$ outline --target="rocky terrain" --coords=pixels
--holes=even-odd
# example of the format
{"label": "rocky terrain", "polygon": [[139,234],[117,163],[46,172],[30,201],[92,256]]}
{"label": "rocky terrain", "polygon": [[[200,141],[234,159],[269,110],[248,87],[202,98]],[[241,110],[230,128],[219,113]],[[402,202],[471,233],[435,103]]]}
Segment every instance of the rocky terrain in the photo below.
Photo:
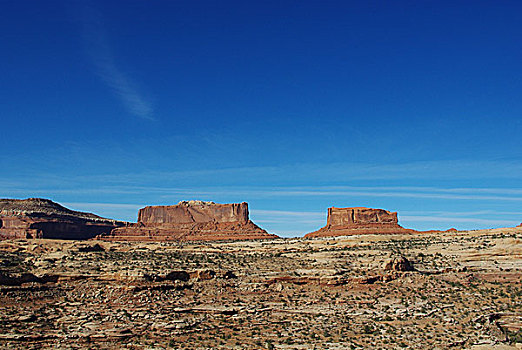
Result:
{"label": "rocky terrain", "polygon": [[0,239],[19,238],[44,238],[67,239],[88,239],[103,233],[109,233],[112,229],[125,224],[122,222],[103,218],[94,214],[75,211],[66,208],[57,203],[47,199],[37,198],[29,198],[24,200],[14,199],[0,199]]}
{"label": "rocky terrain", "polygon": [[243,240],[277,238],[277,235],[270,234],[253,223],[249,218],[248,203],[217,204],[213,202],[193,201],[182,201],[176,205],[168,206],[149,206],[139,210],[137,223],[114,229],[110,234],[102,235],[98,238],[105,240],[126,241],[202,241],[225,240]]}
{"label": "rocky terrain", "polygon": [[7,240],[0,242],[0,348],[13,349],[74,348],[108,349],[370,349],[520,349],[522,341],[522,228],[463,232],[362,235],[311,239],[278,239],[258,241],[180,242],[140,242],[32,240]]}

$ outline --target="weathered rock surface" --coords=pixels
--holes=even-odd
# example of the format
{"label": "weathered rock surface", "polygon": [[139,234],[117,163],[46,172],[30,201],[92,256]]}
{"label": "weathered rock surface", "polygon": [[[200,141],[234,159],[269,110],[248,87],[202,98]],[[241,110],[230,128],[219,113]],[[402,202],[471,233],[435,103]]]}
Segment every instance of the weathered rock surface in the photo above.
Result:
{"label": "weathered rock surface", "polygon": [[360,207],[344,208],[338,208],[332,207],[328,209],[327,225],[319,230],[305,235],[308,238],[316,237],[354,235],[365,234],[390,234],[413,233],[417,231],[402,228],[398,223],[397,213],[388,211],[383,209],[376,209]]}
{"label": "weathered rock surface", "polygon": [[333,207],[328,209],[328,213],[327,224],[330,226],[357,225],[372,224],[376,223],[381,224],[398,224],[397,213],[388,211],[383,209],[375,209],[359,207],[351,208],[337,208]]}
{"label": "weathered rock surface", "polygon": [[213,202],[193,201],[181,201],[177,205],[167,206],[149,206],[139,210],[137,223],[114,229],[109,235],[103,235],[98,238],[106,240],[149,241],[165,241],[169,240],[190,241],[239,240],[277,238],[277,235],[269,234],[252,222],[249,218],[248,203],[218,204]]}
{"label": "weathered rock surface", "polygon": [[194,278],[200,281],[204,280],[208,280],[213,279],[216,275],[215,271],[206,269],[208,270],[198,270],[190,274],[192,279],[193,278]]}
{"label": "weathered rock surface", "polygon": [[399,257],[394,257],[384,263],[384,270],[391,271],[405,272],[406,271],[413,271],[415,270],[412,263],[406,258],[402,256],[397,256]]}
{"label": "weathered rock surface", "polygon": [[116,227],[124,225],[123,222],[103,218],[94,214],[70,210],[48,199],[35,198],[23,199],[25,200],[13,199],[0,199],[0,239],[50,238],[59,239],[88,239],[100,234],[109,232]]}
{"label": "weathered rock surface", "polygon": [[243,203],[223,204],[217,204],[213,202],[193,201],[181,201],[178,205],[166,206],[148,206],[139,210],[138,218],[138,222],[145,224],[162,225],[170,226],[173,224],[212,223],[213,222],[226,223],[239,223],[246,224],[249,220],[248,204],[244,202]]}

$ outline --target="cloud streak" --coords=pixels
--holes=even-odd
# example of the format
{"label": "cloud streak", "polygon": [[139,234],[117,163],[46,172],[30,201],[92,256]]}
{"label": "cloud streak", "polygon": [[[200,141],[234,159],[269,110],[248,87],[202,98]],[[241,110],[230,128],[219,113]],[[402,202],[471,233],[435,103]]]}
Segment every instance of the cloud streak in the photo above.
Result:
{"label": "cloud streak", "polygon": [[253,198],[288,198],[311,197],[362,197],[385,198],[410,198],[450,200],[494,201],[515,202],[522,202],[521,188],[446,188],[424,187],[382,187],[378,186],[372,187],[365,186],[361,187],[354,186],[312,187],[250,187],[232,186],[201,188],[194,187],[184,188],[180,187],[136,186],[129,185],[85,186],[81,189],[77,188],[57,188],[53,186],[46,188],[42,186],[32,189],[19,185],[25,189],[17,189],[17,185],[3,186],[0,182],[0,188],[12,193],[25,192],[30,190],[35,194],[53,193],[58,194],[69,194],[96,193],[102,195],[154,195],[157,199],[168,202],[180,197],[194,198],[195,197],[211,199],[216,197],[233,196]]}
{"label": "cloud streak", "polygon": [[128,112],[138,117],[149,120],[154,120],[152,104],[140,92],[135,84],[117,65],[105,32],[101,15],[95,8],[87,4],[82,4],[81,12],[81,21],[83,29],[83,35],[87,51],[95,67],[97,74],[108,87],[117,95]]}

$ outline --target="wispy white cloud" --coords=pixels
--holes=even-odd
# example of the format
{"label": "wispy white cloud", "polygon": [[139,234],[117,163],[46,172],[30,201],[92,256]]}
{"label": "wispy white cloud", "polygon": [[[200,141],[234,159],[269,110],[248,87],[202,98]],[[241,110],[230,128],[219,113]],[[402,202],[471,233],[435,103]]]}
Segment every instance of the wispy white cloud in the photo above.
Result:
{"label": "wispy white cloud", "polygon": [[511,196],[514,194],[519,194],[519,189],[499,189],[498,194],[494,195],[494,189],[488,189],[491,194],[487,195],[480,194],[482,191],[469,188],[468,193],[459,192],[455,193],[451,193],[451,189],[443,188],[426,188],[424,192],[420,192],[418,187],[412,190],[407,187],[398,187],[393,190],[385,187],[356,187],[342,188],[336,187],[332,188],[322,187],[290,187],[246,188],[235,187],[221,188],[198,189],[164,188],[149,188],[150,191],[161,192],[161,198],[167,199],[174,196],[187,195],[191,195],[209,197],[232,196],[243,196],[253,198],[258,198],[275,197],[279,198],[286,197],[359,197],[402,198],[418,198],[452,200],[471,200],[494,201],[522,201],[522,196]]}
{"label": "wispy white cloud", "polygon": [[136,221],[138,210],[146,205],[134,204],[112,203],[81,202],[63,202],[61,204],[71,209],[81,211],[91,212],[104,217],[128,221]]}
{"label": "wispy white cloud", "polygon": [[251,215],[255,220],[256,223],[265,224],[279,224],[318,225],[326,220],[326,213],[312,212],[290,211],[266,210],[260,210],[256,209],[251,211]]}
{"label": "wispy white cloud", "polygon": [[151,102],[140,93],[139,89],[129,76],[122,71],[118,65],[117,65],[106,35],[101,15],[93,6],[86,3],[81,3],[81,19],[83,30],[83,35],[87,51],[96,69],[96,72],[109,88],[118,96],[128,112],[143,119],[154,120],[153,113],[153,108]]}
{"label": "wispy white cloud", "polygon": [[509,226],[514,226],[520,223],[518,222],[520,221],[510,220],[484,219],[480,218],[466,217],[448,217],[434,216],[412,215],[401,215],[399,219],[401,222],[405,222],[409,224],[422,223],[420,222],[441,223],[445,223],[450,225],[457,224],[465,223],[479,225]]}
{"label": "wispy white cloud", "polygon": [[132,204],[110,203],[102,203],[82,202],[66,202],[61,204],[72,207],[89,207],[93,208],[114,209],[131,209],[136,210],[140,208],[144,207],[144,205],[136,204]]}
{"label": "wispy white cloud", "polygon": [[393,192],[383,191],[376,188],[372,191],[359,191],[355,190],[351,191],[331,191],[321,190],[317,191],[313,190],[287,190],[270,192],[264,193],[267,195],[280,196],[278,197],[289,196],[287,197],[296,196],[332,196],[336,197],[340,196],[349,197],[360,196],[369,197],[414,198],[437,199],[464,200],[479,200],[512,201],[522,201],[522,197],[494,196],[490,196],[470,194],[443,194],[435,192],[429,193],[407,192]]}
{"label": "wispy white cloud", "polygon": [[[127,173],[87,175],[77,178],[78,180],[126,183],[147,183],[168,180],[177,182],[189,179],[193,181],[205,181],[210,178],[214,180],[247,179],[251,183],[255,182],[274,183],[282,182],[289,183],[334,183],[341,184],[356,181],[383,180],[434,180],[505,179],[520,179],[522,175],[522,162],[518,161],[425,161],[385,164],[351,163],[330,163],[326,164],[316,163],[289,164],[273,166],[257,166],[199,169],[183,169],[168,171],[125,172]],[[460,189],[451,189],[452,192]],[[522,193],[522,189],[518,190]]]}
{"label": "wispy white cloud", "polygon": [[256,215],[273,216],[278,216],[289,217],[296,218],[294,217],[303,218],[322,218],[324,217],[324,213],[315,212],[299,211],[288,211],[268,210],[264,210],[254,209],[256,210],[251,210],[252,213]]}
{"label": "wispy white cloud", "polygon": [[[192,187],[188,188],[161,186],[136,186],[124,184],[125,185],[92,186],[83,186],[83,188],[56,188],[52,186],[35,188],[32,193],[40,195],[48,193],[61,194],[68,194],[95,193],[109,195],[137,195],[142,194],[153,195],[163,202],[182,197],[189,199],[197,198],[211,200],[216,198],[232,196],[250,198],[282,198],[305,197],[348,197],[397,198],[408,198],[454,200],[497,201],[518,202],[522,201],[521,188],[458,188],[412,187],[382,187],[378,186],[372,187],[359,187],[355,186],[345,187],[336,186],[332,187],[295,187],[291,186],[283,187],[260,187],[230,186],[203,188]],[[27,187],[21,187],[9,186],[9,193],[26,192],[31,189]]]}
{"label": "wispy white cloud", "polygon": [[497,217],[502,216],[520,216],[522,220],[522,211],[504,211],[488,210],[466,211],[436,211],[432,210],[418,211],[413,211],[408,210],[400,212],[405,215],[417,216],[418,215],[430,216],[453,217],[459,217],[463,216],[467,217],[478,216],[493,216]]}

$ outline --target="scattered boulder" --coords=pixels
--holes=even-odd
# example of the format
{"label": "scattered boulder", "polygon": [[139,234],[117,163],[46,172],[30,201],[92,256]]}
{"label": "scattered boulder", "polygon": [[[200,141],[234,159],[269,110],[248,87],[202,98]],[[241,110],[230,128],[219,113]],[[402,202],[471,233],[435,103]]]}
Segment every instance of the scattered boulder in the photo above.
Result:
{"label": "scattered boulder", "polygon": [[185,282],[189,281],[190,277],[191,277],[189,273],[185,271],[179,270],[175,271],[172,271],[166,274],[167,275],[161,274],[152,274],[146,273],[142,276],[146,281],[153,282],[162,282],[167,280],[170,281],[181,281]]}
{"label": "scattered boulder", "polygon": [[33,322],[37,320],[37,316],[31,313],[29,314],[22,315],[12,318],[11,321],[18,322]]}
{"label": "scattered boulder", "polygon": [[184,271],[172,271],[168,273],[165,278],[166,280],[175,281],[182,281],[186,282],[189,281],[190,277],[190,275],[188,272]]}
{"label": "scattered boulder", "polygon": [[285,289],[284,285],[280,282],[276,282],[278,283],[273,284],[273,291],[277,292],[281,292]]}
{"label": "scattered boulder", "polygon": [[216,275],[215,271],[207,269],[203,269],[205,270],[197,270],[190,274],[190,277],[195,279],[199,281],[208,280],[213,279]]}
{"label": "scattered boulder", "polygon": [[234,279],[238,277],[233,273],[235,272],[229,271],[228,271],[223,274],[222,278],[227,279]]}
{"label": "scattered boulder", "polygon": [[152,282],[160,282],[165,280],[165,278],[159,275],[153,274],[145,273],[143,274],[143,278],[145,281]]}
{"label": "scattered boulder", "polygon": [[387,261],[385,263],[383,268],[387,271],[396,271],[400,272],[411,271],[415,271],[413,265],[408,259],[403,256],[399,256],[397,257],[393,257]]}
{"label": "scattered boulder", "polygon": [[97,243],[93,245],[89,245],[79,246],[78,248],[78,252],[103,252],[106,250],[99,244]]}
{"label": "scattered boulder", "polygon": [[[149,274],[147,273],[143,275],[143,279],[150,282],[176,281],[188,282],[191,278],[192,279],[199,281],[209,280],[215,278],[217,274],[215,271],[207,269],[203,269],[190,272],[179,270],[172,271],[166,274]],[[237,278],[232,272],[229,271],[223,274],[223,278]]]}
{"label": "scattered boulder", "polygon": [[375,276],[370,276],[359,279],[358,282],[361,284],[373,284],[379,281],[381,281],[381,276],[379,275]]}

